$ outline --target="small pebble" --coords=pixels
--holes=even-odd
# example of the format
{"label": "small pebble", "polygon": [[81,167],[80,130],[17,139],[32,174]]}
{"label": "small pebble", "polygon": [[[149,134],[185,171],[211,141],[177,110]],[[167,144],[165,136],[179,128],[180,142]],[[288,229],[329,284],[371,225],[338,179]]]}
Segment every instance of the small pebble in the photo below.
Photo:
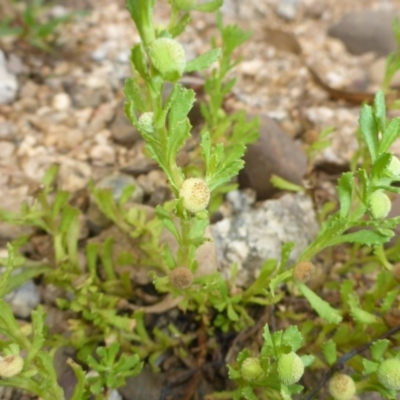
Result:
{"label": "small pebble", "polygon": [[0,141],[0,159],[6,159],[10,157],[14,152],[15,150],[15,146],[13,143],[6,141]]}
{"label": "small pebble", "polygon": [[5,300],[9,303],[15,316],[21,318],[28,318],[33,310],[39,305],[40,301],[40,295],[38,290],[32,280],[29,280],[21,286],[14,290],[10,293],[5,296]]}
{"label": "small pebble", "polygon": [[0,104],[5,104],[12,103],[16,98],[17,93],[18,89],[18,81],[16,75],[9,72],[7,68],[6,61],[4,53],[0,49]]}
{"label": "small pebble", "polygon": [[116,157],[115,151],[113,147],[107,144],[98,144],[93,147],[90,151],[90,156],[93,161],[94,162],[99,165],[106,165],[113,164],[115,161],[115,155]]}
{"label": "small pebble", "polygon": [[299,1],[297,0],[280,0],[276,8],[276,13],[282,18],[288,21],[291,21],[295,19],[297,15],[299,7]]}
{"label": "small pebble", "polygon": [[53,108],[58,111],[63,111],[69,109],[71,106],[71,100],[68,94],[66,93],[59,93],[54,96],[52,104]]}

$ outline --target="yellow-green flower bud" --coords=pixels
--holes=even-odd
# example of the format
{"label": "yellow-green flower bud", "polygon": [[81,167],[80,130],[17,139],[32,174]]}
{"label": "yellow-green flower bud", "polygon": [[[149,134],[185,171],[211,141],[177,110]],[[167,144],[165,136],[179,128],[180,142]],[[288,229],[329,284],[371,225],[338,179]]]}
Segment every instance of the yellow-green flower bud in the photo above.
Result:
{"label": "yellow-green flower bud", "polygon": [[185,267],[177,267],[177,268],[170,272],[170,281],[172,285],[173,286],[178,289],[182,290],[186,289],[190,287],[193,281],[193,274],[190,269],[189,269]]}
{"label": "yellow-green flower bud", "polygon": [[186,58],[183,46],[175,40],[170,38],[157,38],[151,44],[149,50],[149,56],[152,64],[166,81],[177,81],[183,74],[186,64]]}
{"label": "yellow-green flower bud", "polygon": [[300,357],[296,353],[292,352],[287,354],[282,355],[278,360],[277,370],[279,378],[282,383],[286,385],[291,385],[299,381],[303,375],[304,371],[304,365]]}
{"label": "yellow-green flower bud", "polygon": [[371,194],[369,208],[371,216],[375,219],[382,219],[386,217],[389,213],[391,209],[392,204],[390,199],[383,191],[377,191]]}
{"label": "yellow-green flower bud", "polygon": [[354,380],[350,376],[345,374],[341,374],[337,373],[330,379],[328,389],[329,387],[329,392],[335,400],[351,400],[356,392],[356,388]]}
{"label": "yellow-green flower bud", "polygon": [[11,355],[4,357],[0,357],[0,377],[3,378],[10,378],[18,374],[22,371],[24,363],[24,362],[23,358],[19,355]]}
{"label": "yellow-green flower bud", "polygon": [[307,261],[303,261],[295,265],[293,272],[293,276],[296,281],[304,283],[308,281],[312,276],[315,270],[314,266],[311,262]]}
{"label": "yellow-green flower bud", "polygon": [[210,191],[205,181],[199,178],[187,178],[183,183],[180,189],[179,197],[183,199],[183,204],[186,210],[195,213],[205,210],[208,205],[210,198]]}
{"label": "yellow-green flower bud", "polygon": [[140,129],[147,133],[153,133],[154,131],[154,113],[152,112],[144,112],[139,118],[138,122]]}
{"label": "yellow-green flower bud", "polygon": [[256,379],[261,377],[265,374],[260,364],[260,362],[258,358],[252,357],[248,357],[250,358],[245,359],[241,365],[241,372],[242,378],[248,381],[256,380]]}
{"label": "yellow-green flower bud", "polygon": [[377,374],[378,379],[381,384],[387,389],[399,391],[400,389],[400,360],[395,358],[391,358],[386,360],[381,363],[378,369]]}

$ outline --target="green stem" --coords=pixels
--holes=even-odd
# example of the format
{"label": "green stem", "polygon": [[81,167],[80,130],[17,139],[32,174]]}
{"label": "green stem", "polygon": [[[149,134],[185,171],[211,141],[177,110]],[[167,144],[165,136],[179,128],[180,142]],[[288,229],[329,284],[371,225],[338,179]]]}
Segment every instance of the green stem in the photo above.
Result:
{"label": "green stem", "polygon": [[191,220],[189,219],[181,218],[180,223],[181,221],[181,240],[178,259],[178,265],[182,266],[187,267],[189,268],[190,264],[189,254],[190,240]]}
{"label": "green stem", "polygon": [[153,1],[149,0],[140,0],[140,10],[141,20],[140,26],[137,27],[140,33],[142,40],[146,47],[150,45],[155,38],[155,35],[153,23],[153,5],[154,7]]}

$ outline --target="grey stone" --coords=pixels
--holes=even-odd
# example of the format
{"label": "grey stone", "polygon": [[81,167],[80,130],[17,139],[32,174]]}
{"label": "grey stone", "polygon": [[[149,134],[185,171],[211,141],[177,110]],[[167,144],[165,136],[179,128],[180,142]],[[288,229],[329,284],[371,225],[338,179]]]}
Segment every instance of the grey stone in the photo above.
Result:
{"label": "grey stone", "polygon": [[[212,226],[212,232],[216,243],[221,271],[225,278],[230,279],[230,269],[232,264],[236,263],[238,268],[237,285],[245,287],[255,280],[263,263],[270,258],[279,259],[282,246],[285,242],[293,241],[296,245],[290,257],[290,262],[294,262],[300,254],[314,238],[319,229],[311,199],[303,194],[287,194],[276,200],[270,200],[251,206],[252,199],[243,201],[243,208],[231,217],[223,220]],[[233,209],[237,209],[236,205],[232,205]]]}
{"label": "grey stone", "polygon": [[115,200],[119,200],[120,199],[125,188],[130,185],[135,185],[135,190],[130,198],[130,202],[139,203],[143,202],[144,191],[141,187],[133,177],[125,174],[119,173],[114,174],[110,175],[103,178],[97,183],[96,187],[104,189],[111,189]]}
{"label": "grey stone", "polygon": [[[377,85],[381,85],[383,81],[385,73],[386,67],[386,58],[382,57],[375,60],[368,68],[368,77],[370,82]],[[397,71],[393,77],[390,83],[391,87],[400,87],[400,71]]]}
{"label": "grey stone", "polygon": [[258,200],[264,200],[273,196],[273,195],[280,191],[272,185],[270,181],[272,175],[274,174],[296,184],[301,184],[302,178],[306,171],[307,165],[306,157],[302,148],[283,131],[275,121],[263,115],[260,119],[260,135],[258,140],[254,143],[248,146],[247,151],[244,157],[245,167],[239,172],[239,183],[241,188],[250,188],[256,191]]}
{"label": "grey stone", "polygon": [[109,127],[113,140],[117,143],[126,147],[131,147],[140,140],[141,140],[141,136],[137,129],[133,126],[125,115],[124,108],[124,102],[121,102],[117,107],[117,111],[114,119],[111,123]]}
{"label": "grey stone", "polygon": [[297,0],[280,0],[276,6],[275,12],[276,10],[277,15],[286,20],[291,21],[295,19],[298,13],[299,9],[299,1]]}
{"label": "grey stone", "polygon": [[9,303],[15,316],[19,318],[28,318],[33,310],[39,305],[40,301],[40,295],[38,289],[35,285],[31,279],[22,285],[5,296],[5,300]]}
{"label": "grey stone", "polygon": [[7,121],[1,121],[0,124],[0,139],[3,140],[14,140],[16,136],[17,132],[17,130],[16,126],[12,123]]}
{"label": "grey stone", "polygon": [[108,395],[108,400],[122,400],[122,397],[117,390],[116,391],[115,389],[111,391]]}
{"label": "grey stone", "polygon": [[358,55],[369,52],[373,52],[380,56],[385,56],[397,48],[395,37],[392,28],[393,21],[399,14],[393,11],[379,10],[362,10],[346,14],[339,22],[328,29],[328,34],[333,37],[340,39],[345,45],[348,51],[353,54]]}
{"label": "grey stone", "polygon": [[16,97],[18,89],[18,81],[16,75],[10,73],[8,69],[7,70],[6,59],[4,54],[0,49],[0,104],[6,104],[10,103],[14,101]]}
{"label": "grey stone", "polygon": [[159,400],[161,395],[161,389],[163,386],[163,382],[165,378],[163,373],[156,373],[145,367],[140,374],[132,378],[127,378],[126,385],[120,388],[119,391],[127,400],[133,399],[138,400]]}

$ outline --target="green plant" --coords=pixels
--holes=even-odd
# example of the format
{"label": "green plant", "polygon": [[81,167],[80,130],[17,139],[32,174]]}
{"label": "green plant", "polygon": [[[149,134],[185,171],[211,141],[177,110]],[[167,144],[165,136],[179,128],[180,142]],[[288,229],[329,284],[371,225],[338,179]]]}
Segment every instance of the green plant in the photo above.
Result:
{"label": "green plant", "polygon": [[[126,187],[118,200],[109,191],[90,186],[91,196],[103,214],[127,240],[127,249],[115,255],[117,238],[81,243],[79,239],[79,209],[73,206],[69,194],[55,188],[57,167],[49,169],[33,202],[24,204],[20,213],[0,213],[1,218],[11,223],[29,225],[51,238],[53,253],[47,261],[30,263],[17,251],[30,238],[22,238],[9,247],[9,258],[0,262],[8,266],[0,282],[0,296],[6,294],[26,279],[44,274],[44,281],[61,288],[69,299],[57,298],[58,308],[70,312],[68,337],[46,335],[43,308],[32,314],[32,332],[27,333],[18,325],[8,305],[1,300],[0,326],[2,359],[17,359],[16,367],[0,384],[22,388],[43,398],[62,399],[63,395],[57,383],[52,358],[57,346],[68,344],[76,348],[76,361],[68,361],[78,380],[72,400],[89,398],[93,394],[103,400],[128,377],[138,375],[145,361],[156,371],[160,369],[159,360],[172,353],[178,362],[185,364],[190,360],[200,370],[213,350],[218,336],[227,333],[242,335],[251,324],[257,328],[250,337],[251,351],[244,342],[235,360],[228,365],[229,377],[235,385],[232,389],[213,393],[212,399],[290,399],[303,393],[303,400],[313,399],[325,385],[335,399],[351,398],[355,392],[375,391],[386,399],[394,399],[398,388],[398,355],[396,345],[400,329],[398,273],[400,242],[384,247],[392,238],[400,217],[386,218],[391,207],[389,193],[399,193],[399,161],[390,151],[390,147],[400,135],[400,118],[387,120],[384,92],[378,91],[373,106],[365,105],[361,108],[359,137],[362,160],[354,160],[352,170],[343,174],[338,181],[338,205],[321,214],[321,231],[293,264],[288,263],[295,244],[286,243],[278,260],[266,260],[253,284],[243,289],[236,286],[236,267],[232,265],[231,280],[225,281],[219,273],[200,275],[195,252],[208,240],[204,233],[209,223],[209,211],[215,208],[224,192],[232,188],[231,180],[243,166],[241,158],[247,144],[256,138],[256,121],[248,121],[243,113],[227,114],[223,108],[224,99],[236,82],[227,75],[237,63],[232,53],[249,35],[235,26],[224,26],[218,13],[217,18],[221,50],[213,39],[210,51],[191,60],[186,60],[184,48],[177,39],[189,23],[191,11],[216,12],[223,1],[171,0],[171,16],[168,26],[156,29],[153,19],[155,0],[128,0],[127,7],[142,39],[131,51],[132,76],[125,83],[126,114],[145,139],[147,154],[156,161],[167,177],[174,199],[156,208],[154,215],[149,216],[144,209],[128,204],[135,187]],[[177,153],[192,135],[188,114],[195,100],[194,92],[178,83],[184,73],[199,72],[212,69],[205,81],[205,91],[209,99],[201,104],[204,124],[194,139],[198,146],[192,154],[194,162],[183,168],[176,163]],[[164,303],[170,308],[177,305],[190,322],[191,330],[185,330],[175,321],[153,326],[145,319]],[[128,266],[150,268],[152,296],[166,296],[156,305],[148,305],[140,293],[143,287],[132,280]],[[167,230],[177,246],[158,243],[162,229]],[[347,254],[342,263],[334,264],[333,246]],[[268,312],[275,318],[257,327],[255,320]],[[305,388],[307,373],[318,377],[314,386]],[[166,82],[172,83],[172,90],[165,100],[162,95]],[[325,144],[326,131],[321,142],[310,151],[311,157]],[[23,266],[22,276],[11,274],[12,269]],[[344,365],[352,372],[347,375],[340,373]],[[262,338],[260,345],[254,339],[259,331]]]}
{"label": "green plant", "polygon": [[22,4],[16,0],[12,0],[7,4],[0,3],[0,10],[3,16],[0,21],[0,37],[9,36],[15,36],[20,40],[25,41],[32,46],[50,52],[55,39],[55,32],[58,26],[71,20],[71,19],[79,13],[69,13],[60,17],[45,18],[45,12],[48,7],[43,0],[33,0]]}

